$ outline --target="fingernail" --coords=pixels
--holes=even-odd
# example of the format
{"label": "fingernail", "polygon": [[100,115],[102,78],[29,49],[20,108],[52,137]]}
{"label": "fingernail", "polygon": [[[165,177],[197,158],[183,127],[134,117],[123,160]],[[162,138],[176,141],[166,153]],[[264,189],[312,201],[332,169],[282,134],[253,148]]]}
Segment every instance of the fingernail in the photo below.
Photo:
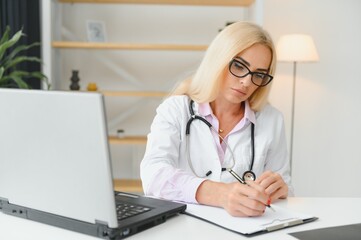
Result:
{"label": "fingernail", "polygon": [[270,205],[271,203],[271,199],[269,198],[267,202],[267,205]]}

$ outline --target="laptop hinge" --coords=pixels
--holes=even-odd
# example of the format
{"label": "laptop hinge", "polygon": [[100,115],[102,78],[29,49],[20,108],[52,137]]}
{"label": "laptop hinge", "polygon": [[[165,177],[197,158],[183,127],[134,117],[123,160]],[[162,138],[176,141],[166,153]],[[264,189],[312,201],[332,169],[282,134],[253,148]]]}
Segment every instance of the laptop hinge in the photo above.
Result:
{"label": "laptop hinge", "polygon": [[10,202],[6,199],[0,199],[0,209],[1,209],[3,213],[19,217],[24,218],[28,218],[27,215],[27,209],[23,207],[16,205],[8,203]]}
{"label": "laptop hinge", "polygon": [[0,210],[2,210],[3,206],[4,205],[9,203],[8,199],[2,198],[0,196]]}
{"label": "laptop hinge", "polygon": [[108,223],[104,221],[99,220],[95,220],[95,222],[97,226],[98,236],[104,238],[109,238],[110,234],[111,236],[110,228],[108,227]]}

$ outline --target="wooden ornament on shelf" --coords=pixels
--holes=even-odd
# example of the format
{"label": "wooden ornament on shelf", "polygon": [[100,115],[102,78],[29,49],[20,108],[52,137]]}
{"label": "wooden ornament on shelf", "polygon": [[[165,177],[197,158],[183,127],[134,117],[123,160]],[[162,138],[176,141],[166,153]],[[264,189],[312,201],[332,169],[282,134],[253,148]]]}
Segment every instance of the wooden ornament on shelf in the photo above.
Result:
{"label": "wooden ornament on shelf", "polygon": [[71,83],[70,88],[72,90],[78,90],[80,89],[79,80],[80,82],[79,74],[78,76],[79,71],[77,70],[72,70],[72,75],[70,79]]}

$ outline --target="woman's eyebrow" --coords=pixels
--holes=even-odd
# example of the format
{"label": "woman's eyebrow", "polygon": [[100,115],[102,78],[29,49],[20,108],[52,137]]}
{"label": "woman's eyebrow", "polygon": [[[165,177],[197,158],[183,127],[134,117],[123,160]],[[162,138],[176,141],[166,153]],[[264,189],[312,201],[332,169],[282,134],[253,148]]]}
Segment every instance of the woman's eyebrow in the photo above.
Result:
{"label": "woman's eyebrow", "polygon": [[[241,57],[240,56],[236,56],[238,57],[235,57],[235,59],[239,60],[243,63],[249,67],[251,67],[250,63]],[[258,68],[255,70],[260,71],[268,72],[270,70],[268,69]]]}
{"label": "woman's eyebrow", "polygon": [[236,59],[240,60],[246,65],[249,67],[250,67],[250,63],[246,61],[246,60],[241,57],[237,56]]}

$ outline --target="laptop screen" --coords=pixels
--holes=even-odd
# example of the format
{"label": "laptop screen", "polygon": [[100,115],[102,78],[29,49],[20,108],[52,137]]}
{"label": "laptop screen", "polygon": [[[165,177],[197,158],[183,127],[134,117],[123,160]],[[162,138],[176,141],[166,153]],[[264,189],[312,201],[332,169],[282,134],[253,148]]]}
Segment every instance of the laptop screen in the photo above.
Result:
{"label": "laptop screen", "polygon": [[0,107],[1,111],[0,124],[0,147],[0,198],[6,199],[11,203],[91,223],[100,222],[107,223],[109,227],[117,227],[114,198],[105,115],[102,95],[96,93],[51,91],[10,89],[0,89]]}

